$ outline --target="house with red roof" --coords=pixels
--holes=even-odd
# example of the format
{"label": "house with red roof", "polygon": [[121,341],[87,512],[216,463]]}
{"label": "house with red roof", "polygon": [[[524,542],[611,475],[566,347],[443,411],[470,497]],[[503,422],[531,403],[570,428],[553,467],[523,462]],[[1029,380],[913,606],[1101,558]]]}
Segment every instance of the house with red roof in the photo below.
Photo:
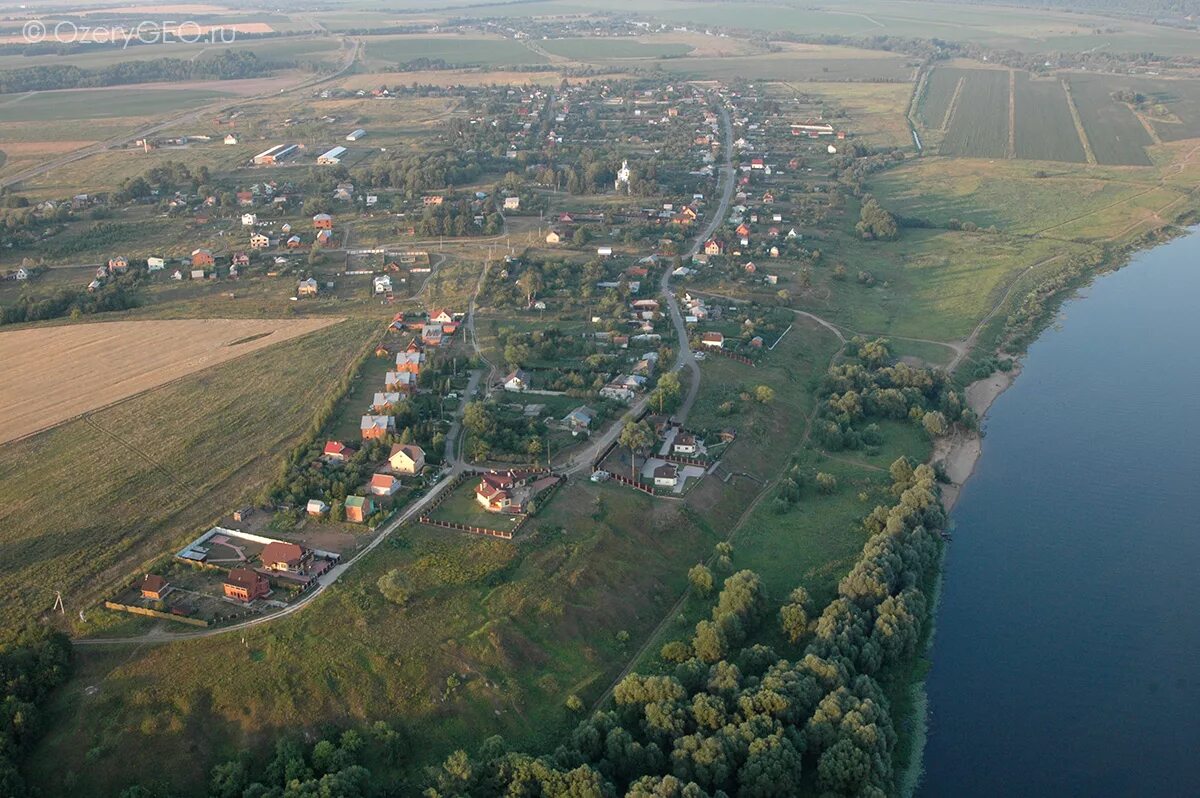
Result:
{"label": "house with red roof", "polygon": [[327,442],[324,448],[322,458],[329,462],[334,462],[343,463],[349,460],[353,455],[355,450],[338,441],[330,441]]}

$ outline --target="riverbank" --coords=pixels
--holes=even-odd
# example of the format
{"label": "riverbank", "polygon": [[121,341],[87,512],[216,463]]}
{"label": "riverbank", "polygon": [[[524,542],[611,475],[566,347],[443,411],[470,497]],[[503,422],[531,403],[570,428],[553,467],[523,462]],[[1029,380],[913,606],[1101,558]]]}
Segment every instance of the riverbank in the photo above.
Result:
{"label": "riverbank", "polygon": [[[966,402],[980,421],[977,429],[936,440],[930,459],[931,463],[941,463],[951,482],[942,486],[942,502],[947,514],[951,512],[965,483],[973,474],[982,452],[982,427],[988,411],[999,396],[1014,384],[1021,371],[1019,364],[1007,372],[997,371],[987,377],[971,383],[966,390]],[[928,730],[928,695],[926,689],[926,678],[922,676],[911,684],[911,712],[906,719],[912,724],[914,740],[909,757],[897,781],[898,793],[905,798],[914,795],[923,775],[924,753]],[[926,631],[920,648],[928,656],[936,631],[936,620],[941,599],[947,546],[943,546],[937,577],[929,597]]]}
{"label": "riverbank", "polygon": [[960,431],[951,436],[939,439],[935,442],[930,462],[941,464],[950,482],[942,487],[942,501],[947,513],[951,512],[963,487],[974,471],[982,452],[982,428],[987,412],[998,397],[1012,385],[1020,373],[1020,365],[1016,365],[1008,372],[998,371],[987,377],[972,383],[966,388],[966,403],[979,420],[978,428],[968,432]]}
{"label": "riverbank", "polygon": [[[1182,432],[1194,416],[1200,373],[1194,362],[1176,357],[1180,343],[1195,339],[1195,318],[1186,308],[1200,274],[1193,268],[1200,241],[1193,228],[1190,242],[1180,239],[1135,255],[1128,273],[1124,257],[1082,293],[1072,292],[1054,324],[1022,358],[1022,382],[987,414],[989,460],[974,473],[976,440],[948,441],[934,457],[955,455],[955,483],[976,479],[961,502],[957,488],[945,496],[959,526],[939,594],[946,602],[934,602],[936,646],[924,656],[934,663],[924,686],[931,720],[918,793],[1003,795],[998,786],[1026,794],[1184,794],[1195,777],[1195,726],[1189,723],[1200,698],[1185,666],[1200,645],[1194,624],[1146,624],[1196,600],[1193,574],[1200,552],[1186,530],[1197,455]],[[971,386],[971,407],[985,407],[1014,382],[1011,375],[996,375]],[[1102,625],[1078,623],[1107,600],[1115,583],[1122,586],[1123,611],[1106,612]],[[1137,752],[1114,761],[1112,750]],[[923,764],[913,753],[914,772]]]}

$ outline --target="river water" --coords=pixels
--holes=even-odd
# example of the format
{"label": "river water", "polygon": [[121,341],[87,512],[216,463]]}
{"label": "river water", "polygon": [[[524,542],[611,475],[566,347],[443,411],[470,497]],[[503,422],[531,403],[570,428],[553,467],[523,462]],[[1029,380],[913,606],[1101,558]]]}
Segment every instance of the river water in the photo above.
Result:
{"label": "river water", "polygon": [[956,530],[947,559],[928,684],[930,721],[920,796],[1200,796],[1200,227],[1190,234],[1140,254],[1124,269],[1101,278],[1066,304],[1060,322],[1030,347],[1021,375],[988,413],[982,456],[952,515]]}

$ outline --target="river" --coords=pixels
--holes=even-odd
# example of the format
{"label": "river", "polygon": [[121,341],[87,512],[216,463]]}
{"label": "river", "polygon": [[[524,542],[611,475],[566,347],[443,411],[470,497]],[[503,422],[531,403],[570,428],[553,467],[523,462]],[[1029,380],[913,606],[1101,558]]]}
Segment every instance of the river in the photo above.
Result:
{"label": "river", "polygon": [[1200,796],[1200,227],[1189,234],[1139,254],[1123,269],[1100,278],[1064,306],[1060,322],[1029,348],[1020,377],[993,405],[986,419],[983,455],[953,510],[954,538],[947,557],[927,688],[931,713],[920,796]]}

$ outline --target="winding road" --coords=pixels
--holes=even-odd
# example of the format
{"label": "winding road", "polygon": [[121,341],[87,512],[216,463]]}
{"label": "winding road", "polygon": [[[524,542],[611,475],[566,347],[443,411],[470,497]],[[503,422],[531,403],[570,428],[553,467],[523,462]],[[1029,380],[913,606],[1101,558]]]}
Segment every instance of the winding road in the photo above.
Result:
{"label": "winding road", "polygon": [[[468,402],[478,391],[486,369],[472,370],[470,379],[447,435],[445,454],[450,467],[444,471],[442,479],[425,494],[384,524],[373,540],[347,560],[338,564],[318,578],[318,585],[294,603],[281,610],[227,626],[187,632],[169,632],[156,630],[134,637],[84,638],[73,640],[75,645],[88,647],[157,644],[224,635],[256,627],[296,613],[313,603],[314,599],[335,583],[357,562],[376,548],[405,523],[419,516],[422,511],[436,500],[457,475],[469,468],[462,458],[462,417]],[[666,302],[677,337],[678,349],[674,370],[690,372],[688,392],[677,416],[684,420],[694,401],[700,384],[700,370],[690,346],[679,305],[670,285],[671,272],[667,268],[660,283],[660,293]],[[720,113],[724,151],[723,163],[718,178],[720,199],[714,211],[693,241],[685,257],[690,258],[715,231],[728,212],[735,188],[731,122],[727,110],[722,106]],[[590,468],[593,457],[618,438],[623,425],[619,422],[577,452],[558,469],[567,476]],[[474,330],[476,301],[484,276],[482,272],[468,311],[465,326],[475,348],[479,352]],[[626,417],[635,416],[645,407],[647,399],[644,395],[630,409]]]}

